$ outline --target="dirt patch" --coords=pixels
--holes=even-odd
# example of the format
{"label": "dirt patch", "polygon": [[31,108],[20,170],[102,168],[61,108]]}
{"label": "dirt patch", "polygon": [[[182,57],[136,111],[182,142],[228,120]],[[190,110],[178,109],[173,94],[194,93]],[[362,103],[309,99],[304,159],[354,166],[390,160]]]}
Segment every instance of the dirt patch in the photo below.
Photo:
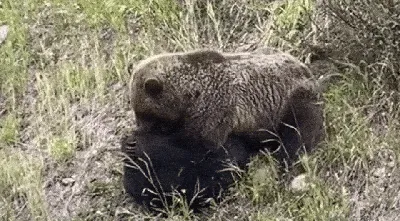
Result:
{"label": "dirt patch", "polygon": [[[108,197],[119,194],[123,200],[123,189],[121,184],[122,166],[122,158],[119,152],[119,144],[121,137],[126,130],[133,128],[132,119],[134,119],[132,111],[127,110],[123,102],[122,93],[119,93],[105,105],[101,104],[94,99],[87,104],[72,106],[73,112],[72,112],[76,119],[74,127],[77,131],[87,142],[80,147],[76,152],[74,157],[63,165],[58,164],[53,162],[48,164],[46,168],[46,180],[48,180],[46,187],[46,195],[52,217],[58,219],[62,218],[75,217],[83,212],[87,213],[89,207],[91,211],[96,210],[102,210],[108,207],[99,208],[99,204],[118,204],[123,202],[106,202]],[[103,199],[99,198],[100,194]]]}

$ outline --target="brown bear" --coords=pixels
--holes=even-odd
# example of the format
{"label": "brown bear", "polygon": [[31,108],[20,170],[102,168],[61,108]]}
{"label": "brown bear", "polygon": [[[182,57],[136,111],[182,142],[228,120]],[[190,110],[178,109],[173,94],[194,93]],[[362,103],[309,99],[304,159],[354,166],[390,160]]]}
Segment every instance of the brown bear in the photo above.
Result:
{"label": "brown bear", "polygon": [[209,142],[208,148],[217,148],[225,143],[229,134],[257,134],[258,138],[266,139],[271,137],[269,132],[276,131],[284,116],[295,104],[318,102],[318,95],[312,75],[308,67],[290,55],[273,48],[264,48],[253,52],[233,53],[223,53],[213,50],[199,50],[187,52],[160,54],[141,61],[133,70],[131,84],[131,102],[137,118],[138,130],[149,132],[154,125],[142,119],[159,118],[172,123],[183,122],[182,136]]}

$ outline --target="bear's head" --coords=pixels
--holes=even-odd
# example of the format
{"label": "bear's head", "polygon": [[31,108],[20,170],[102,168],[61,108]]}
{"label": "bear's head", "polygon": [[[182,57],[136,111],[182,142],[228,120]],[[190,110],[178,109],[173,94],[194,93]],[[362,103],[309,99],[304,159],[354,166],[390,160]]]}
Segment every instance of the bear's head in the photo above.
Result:
{"label": "bear's head", "polygon": [[132,76],[130,84],[131,88],[130,93],[131,99],[131,103],[135,112],[136,116],[140,118],[142,116],[147,117],[151,116],[174,122],[179,120],[184,114],[191,99],[197,96],[199,92],[194,90],[194,86],[188,84],[197,84],[191,79],[185,79],[188,75],[182,72],[190,72],[195,73],[199,64],[220,63],[225,61],[224,55],[216,51],[210,50],[200,50],[186,53],[170,53],[157,55],[141,61],[132,72]]}

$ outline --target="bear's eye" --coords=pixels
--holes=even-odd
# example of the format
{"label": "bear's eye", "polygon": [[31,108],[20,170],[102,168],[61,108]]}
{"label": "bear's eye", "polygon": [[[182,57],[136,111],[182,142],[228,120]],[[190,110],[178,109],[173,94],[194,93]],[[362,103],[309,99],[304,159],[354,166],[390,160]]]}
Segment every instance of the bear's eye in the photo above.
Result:
{"label": "bear's eye", "polygon": [[194,94],[194,97],[197,98],[199,97],[201,93],[199,92],[201,91],[196,90]]}

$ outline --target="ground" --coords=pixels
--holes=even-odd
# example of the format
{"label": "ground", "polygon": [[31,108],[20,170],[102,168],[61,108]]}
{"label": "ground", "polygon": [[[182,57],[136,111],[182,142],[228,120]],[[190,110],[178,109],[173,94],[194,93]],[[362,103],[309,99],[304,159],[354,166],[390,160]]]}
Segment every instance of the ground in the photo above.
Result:
{"label": "ground", "polygon": [[[119,138],[135,128],[135,120],[127,98],[128,65],[146,56],[160,52],[186,50],[201,47],[212,47],[227,51],[251,50],[263,45],[272,45],[292,53],[306,62],[310,54],[302,40],[317,36],[309,19],[317,10],[312,0],[274,1],[254,1],[213,0],[209,1],[143,0],[75,0],[66,2],[57,0],[28,0],[24,1],[0,0],[0,24],[9,25],[8,35],[0,47],[0,217],[5,220],[151,220],[157,217],[128,202],[122,186],[122,156],[119,150]],[[171,220],[400,220],[399,125],[397,116],[396,89],[387,89],[380,75],[372,76],[356,64],[346,62],[348,68],[339,69],[344,77],[330,86],[324,95],[327,137],[321,148],[311,155],[303,157],[302,162],[305,166],[307,187],[296,190],[287,183],[277,182],[275,168],[268,154],[253,159],[248,170],[232,188],[227,199],[200,214],[194,214],[182,205],[166,212]]]}

